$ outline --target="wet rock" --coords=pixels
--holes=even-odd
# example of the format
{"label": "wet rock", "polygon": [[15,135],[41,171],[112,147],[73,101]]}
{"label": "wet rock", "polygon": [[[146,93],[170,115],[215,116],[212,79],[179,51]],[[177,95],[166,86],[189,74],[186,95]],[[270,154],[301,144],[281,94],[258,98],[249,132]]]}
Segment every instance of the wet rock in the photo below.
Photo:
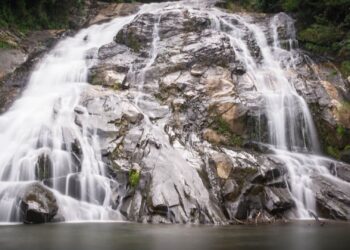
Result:
{"label": "wet rock", "polygon": [[55,196],[50,190],[38,183],[35,183],[28,186],[21,200],[20,205],[24,223],[32,224],[36,224],[50,222],[57,213],[58,207]]}
{"label": "wet rock", "polygon": [[39,156],[35,169],[35,174],[37,179],[40,180],[46,179],[51,177],[53,169],[52,168],[52,163],[50,158],[46,154],[42,154],[44,155]]}
{"label": "wet rock", "polygon": [[217,175],[221,178],[226,179],[230,176],[230,173],[233,167],[232,163],[228,157],[224,154],[214,154],[210,160],[211,163],[213,164],[217,171]]}
{"label": "wet rock", "polygon": [[263,202],[266,209],[270,214],[274,215],[278,214],[282,214],[287,211],[294,207],[295,205],[293,198],[291,196],[289,191],[285,188],[275,188],[271,187],[273,188],[265,188],[265,198]]}
{"label": "wet rock", "polygon": [[214,112],[214,116],[219,116],[227,125],[232,133],[239,135],[243,135],[246,133],[247,109],[242,106],[238,104],[230,102],[219,102],[221,103],[216,103],[211,106],[210,109]]}
{"label": "wet rock", "polygon": [[199,77],[203,75],[206,69],[202,67],[199,65],[194,65],[193,67],[192,65],[191,72],[190,71],[191,75],[196,76],[194,77]]}
{"label": "wet rock", "polygon": [[223,136],[219,134],[215,131],[212,129],[208,128],[203,131],[203,138],[208,141],[214,144],[222,144],[226,142],[226,138]]}
{"label": "wet rock", "polygon": [[[123,215],[129,220],[154,223],[224,223],[233,218],[257,221],[283,217],[296,207],[288,189],[288,172],[283,162],[270,155],[271,151],[268,147],[253,141],[268,142],[268,123],[265,111],[266,101],[255,85],[257,80],[245,72],[249,70],[244,63],[238,60],[230,40],[224,32],[211,29],[210,18],[207,13],[174,8],[160,14],[143,13],[118,33],[113,43],[103,46],[98,52],[98,63],[91,70],[91,78],[96,77],[97,81],[110,83],[104,86],[112,86],[114,81],[121,76],[121,88],[127,91],[108,91],[97,88],[83,99],[82,103],[91,117],[90,121],[82,119],[82,115],[77,114],[81,126],[95,127],[101,138],[101,146],[105,162],[111,174],[119,183],[114,191],[115,207],[119,206]],[[311,105],[316,107],[312,114],[326,120],[326,124],[335,129],[338,122],[333,112],[337,109],[334,100],[342,100],[341,85],[332,88],[333,81],[320,82],[300,58],[295,55],[296,71],[288,69],[288,79]],[[245,33],[248,47],[258,66],[262,63],[262,53],[253,34],[243,27],[238,27]],[[131,187],[128,177],[134,163],[141,168],[138,185]],[[284,23],[278,30],[279,36],[285,40],[290,36]],[[338,175],[347,180],[347,172],[339,167]],[[263,14],[256,21],[266,24],[268,20]],[[154,38],[155,25],[160,31]],[[232,18],[230,22],[235,25],[241,25]],[[205,141],[198,139],[200,130]],[[281,62],[287,65],[289,58]],[[152,50],[154,44],[157,50]]]}
{"label": "wet rock", "polygon": [[242,63],[238,63],[237,65],[236,63],[232,70],[232,73],[235,75],[242,75],[246,73],[246,69],[244,65]]}
{"label": "wet rock", "polygon": [[343,150],[345,151],[341,152],[340,156],[340,160],[344,161],[345,162],[350,164],[350,150]]}
{"label": "wet rock", "polygon": [[11,73],[20,65],[26,61],[27,57],[28,56],[19,49],[0,49],[0,79],[4,77],[7,74]]}
{"label": "wet rock", "polygon": [[331,173],[341,179],[350,183],[350,165],[344,163],[338,162],[334,163],[331,163],[330,168],[331,169],[329,169]]}
{"label": "wet rock", "polygon": [[125,119],[129,122],[133,124],[139,123],[139,122],[143,120],[144,116],[143,114],[134,109],[130,109],[125,111],[122,117],[123,120],[123,118]]}
{"label": "wet rock", "polygon": [[172,103],[173,110],[176,112],[177,110],[177,112],[182,110],[185,106],[186,100],[182,98],[177,98],[173,100]]}
{"label": "wet rock", "polygon": [[98,3],[101,5],[100,9],[97,14],[89,20],[89,25],[98,24],[103,22],[107,22],[113,19],[114,17],[119,16],[125,16],[130,15],[134,13],[138,10],[139,6],[138,4],[122,3],[119,4],[117,3],[106,4],[102,5],[102,3]]}
{"label": "wet rock", "polygon": [[156,18],[154,15],[146,13],[138,16],[133,22],[127,25],[116,35],[115,40],[118,43],[126,45],[134,51],[139,53],[143,49],[150,46],[153,37],[152,32],[153,34],[154,23],[156,22]]}
{"label": "wet rock", "polygon": [[314,179],[316,190],[316,199],[317,211],[320,216],[324,218],[343,220],[350,220],[350,207],[349,209],[350,201],[350,186],[342,183],[334,179],[324,176],[315,176]]}
{"label": "wet rock", "polygon": [[62,193],[64,193],[78,200],[82,198],[81,186],[82,184],[80,180],[80,177],[78,173],[74,173],[66,176],[54,178],[51,178],[43,180],[43,183],[47,186],[51,188],[55,188],[56,189]]}
{"label": "wet rock", "polygon": [[117,90],[121,89],[124,82],[126,78],[126,74],[125,73],[121,73],[110,70],[103,70],[100,74],[96,74],[92,77],[91,78],[91,84],[96,85],[101,85],[107,87],[109,87],[115,90]]}

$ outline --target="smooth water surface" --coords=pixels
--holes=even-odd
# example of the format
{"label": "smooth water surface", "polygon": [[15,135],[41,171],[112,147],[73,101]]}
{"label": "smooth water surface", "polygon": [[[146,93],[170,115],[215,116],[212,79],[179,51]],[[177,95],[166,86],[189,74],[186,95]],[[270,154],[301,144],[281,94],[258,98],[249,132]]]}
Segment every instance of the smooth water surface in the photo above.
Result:
{"label": "smooth water surface", "polygon": [[29,250],[40,249],[49,250],[53,249],[100,250],[108,249],[157,250],[202,250],[213,249],[217,250],[236,249],[264,249],[275,250],[292,249],[299,250],[350,249],[350,223],[326,223],[323,227],[313,222],[300,222],[295,223],[254,226],[194,226],[172,225],[156,225],[113,223],[52,224],[33,226],[22,225],[0,226],[0,249],[4,250],[17,249],[25,249]]}

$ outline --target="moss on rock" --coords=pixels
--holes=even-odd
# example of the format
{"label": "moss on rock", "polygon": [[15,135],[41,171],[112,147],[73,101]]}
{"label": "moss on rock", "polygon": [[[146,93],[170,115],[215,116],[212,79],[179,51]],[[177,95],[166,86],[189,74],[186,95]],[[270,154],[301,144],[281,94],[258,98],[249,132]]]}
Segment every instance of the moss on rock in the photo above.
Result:
{"label": "moss on rock", "polygon": [[141,174],[139,170],[133,169],[131,171],[130,169],[129,176],[129,182],[131,186],[131,187],[136,188],[139,183]]}

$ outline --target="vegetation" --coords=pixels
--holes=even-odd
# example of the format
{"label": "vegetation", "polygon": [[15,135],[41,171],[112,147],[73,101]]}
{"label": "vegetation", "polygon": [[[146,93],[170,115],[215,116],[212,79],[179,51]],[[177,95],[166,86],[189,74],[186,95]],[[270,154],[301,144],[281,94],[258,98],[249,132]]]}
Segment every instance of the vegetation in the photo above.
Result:
{"label": "vegetation", "polygon": [[129,182],[132,188],[133,186],[133,188],[137,187],[138,184],[140,180],[140,171],[133,169],[131,171],[130,169],[129,176]]}
{"label": "vegetation", "polygon": [[0,4],[0,28],[10,28],[23,30],[34,29],[66,28],[69,25],[68,20],[70,13],[74,10],[80,9],[83,3],[83,0],[19,0],[2,0]]}
{"label": "vegetation", "polygon": [[341,67],[342,73],[346,75],[350,75],[350,61],[347,60],[350,58],[350,0],[226,0],[227,7],[232,9],[237,8],[232,6],[241,6],[248,10],[268,12],[277,12],[282,11],[291,12],[296,17],[298,29],[298,38],[301,42],[302,46],[312,52],[335,58]]}
{"label": "vegetation", "polygon": [[215,130],[220,134],[224,136],[227,140],[227,144],[230,146],[235,146],[240,147],[243,145],[244,141],[242,137],[233,133],[232,132],[229,123],[226,122],[223,118],[219,117],[216,117],[212,125],[214,130]]}
{"label": "vegetation", "polygon": [[336,159],[339,159],[340,157],[340,153],[338,149],[332,146],[328,146],[327,149],[327,154],[332,157]]}
{"label": "vegetation", "polygon": [[5,41],[0,40],[0,49],[2,48],[9,49],[7,48],[12,48],[15,47],[11,44]]}
{"label": "vegetation", "polygon": [[[0,28],[11,29],[18,29],[23,31],[41,29],[55,29],[68,28],[70,25],[69,20],[73,13],[79,13],[82,9],[86,0],[0,0]],[[133,0],[101,0],[105,2],[114,2],[118,3],[125,2],[136,2]],[[138,2],[150,2],[150,0],[141,0]]]}

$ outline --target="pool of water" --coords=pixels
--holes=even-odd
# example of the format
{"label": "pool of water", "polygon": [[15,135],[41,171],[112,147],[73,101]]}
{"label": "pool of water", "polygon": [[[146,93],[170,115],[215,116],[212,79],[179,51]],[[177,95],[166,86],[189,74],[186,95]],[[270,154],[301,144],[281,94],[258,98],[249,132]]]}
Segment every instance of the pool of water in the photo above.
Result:
{"label": "pool of water", "polygon": [[37,249],[54,250],[58,249],[87,250],[123,249],[142,250],[205,250],[213,249],[217,250],[246,249],[263,249],[284,250],[288,249],[303,250],[341,249],[350,250],[350,223],[327,223],[323,226],[310,222],[284,224],[237,226],[195,226],[173,225],[151,225],[127,223],[91,223],[63,224],[29,225],[0,225],[0,250],[21,249],[32,250]]}

